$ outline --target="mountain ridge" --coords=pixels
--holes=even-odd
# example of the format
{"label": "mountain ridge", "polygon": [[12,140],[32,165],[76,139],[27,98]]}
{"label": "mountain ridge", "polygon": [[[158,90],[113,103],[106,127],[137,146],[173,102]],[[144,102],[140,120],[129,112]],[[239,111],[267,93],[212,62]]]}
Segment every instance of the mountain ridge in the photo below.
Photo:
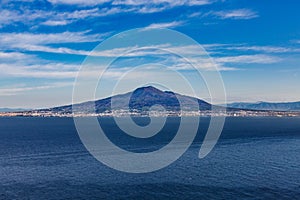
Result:
{"label": "mountain ridge", "polygon": [[228,107],[240,109],[263,110],[282,111],[300,111],[300,101],[294,102],[279,102],[273,103],[275,102],[268,102],[260,101],[258,102],[253,102],[255,103],[247,102],[238,102],[227,104]]}
{"label": "mountain ridge", "polygon": [[[130,111],[144,112],[148,111],[153,106],[158,104],[164,107],[167,111],[171,111],[176,112],[180,111],[180,105],[178,99],[175,97],[178,97],[182,100],[184,105],[186,105],[186,109],[191,111],[196,109],[197,105],[193,105],[193,102],[197,102],[200,110],[211,110],[212,105],[200,99],[175,93],[171,91],[163,91],[156,88],[152,86],[147,86],[138,88],[131,92],[120,94],[102,99],[100,99],[93,101],[89,101],[76,104],[74,106],[70,105],[61,106],[45,109],[41,109],[37,111],[47,111],[68,113],[72,113],[72,108],[74,108],[78,111],[89,113],[95,111],[97,113],[112,112],[111,103],[112,97],[114,102],[114,109],[120,110],[125,109],[128,107]],[[130,99],[129,105],[124,99]]]}
{"label": "mountain ridge", "polygon": [[18,112],[22,111],[31,110],[31,109],[17,108],[0,108],[0,112]]}
{"label": "mountain ridge", "polygon": [[[245,102],[232,103],[225,106],[219,105],[213,105],[198,98],[180,94],[169,91],[164,91],[151,86],[137,88],[133,91],[104,98],[93,101],[88,101],[72,105],[72,104],[43,109],[28,110],[23,112],[23,113],[40,115],[59,115],[63,116],[67,115],[69,116],[74,113],[89,114],[100,114],[102,113],[111,114],[116,111],[121,112],[127,112],[127,114],[147,114],[151,111],[160,111],[156,110],[155,105],[160,105],[159,109],[161,109],[161,105],[169,113],[178,113],[182,110],[189,112],[210,112],[212,107],[213,106],[215,111],[221,112],[225,109],[229,112],[241,112],[241,115],[246,112],[254,112],[291,111],[300,111],[300,102],[296,102],[272,103],[268,102],[244,103]],[[184,106],[181,108],[177,97],[179,98]],[[112,110],[111,106],[112,98],[114,107]],[[21,109],[19,113],[22,113]],[[18,113],[18,111],[14,112]]]}

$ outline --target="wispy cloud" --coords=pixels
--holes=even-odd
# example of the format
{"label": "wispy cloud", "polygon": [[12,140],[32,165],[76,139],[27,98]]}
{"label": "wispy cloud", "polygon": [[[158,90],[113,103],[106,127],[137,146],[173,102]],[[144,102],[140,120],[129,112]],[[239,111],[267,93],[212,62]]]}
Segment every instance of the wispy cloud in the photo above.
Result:
{"label": "wispy cloud", "polygon": [[9,76],[10,77],[28,77],[35,78],[66,79],[73,78],[75,77],[80,66],[81,65],[74,65],[59,63],[48,63],[50,64],[37,65],[39,64],[33,65],[20,65],[14,64],[16,65],[6,64],[0,64],[0,67],[1,77]]}
{"label": "wispy cloud", "polygon": [[250,19],[257,18],[259,16],[258,13],[249,9],[238,9],[234,10],[218,11],[213,11],[207,14],[209,15],[213,15],[218,17],[222,19]]}
{"label": "wispy cloud", "polygon": [[100,9],[99,8],[81,9],[70,12],[57,12],[55,17],[54,18],[62,19],[73,20],[84,19],[94,17],[103,17],[116,14],[120,14],[121,13],[135,11],[135,9],[133,8],[112,7],[111,7],[104,7]]}
{"label": "wispy cloud", "polygon": [[44,63],[44,62],[37,57],[35,56],[37,55],[28,54],[17,52],[1,52],[0,50],[0,64],[9,66],[9,64],[12,68],[18,65],[23,65],[23,64],[27,65],[31,65],[37,63],[37,62]]}
{"label": "wispy cloud", "polygon": [[205,5],[213,3],[215,1],[209,0],[182,0],[178,1],[170,0],[157,0],[153,1],[143,0],[115,0],[111,2],[113,3],[111,4],[118,5],[154,5],[167,4],[171,6],[178,6],[185,5],[192,6],[201,5]]}
{"label": "wispy cloud", "polygon": [[143,29],[149,29],[164,28],[173,28],[183,25],[183,21],[172,21],[174,22],[160,23],[155,23],[151,24],[148,26]]}
{"label": "wispy cloud", "polygon": [[[216,66],[212,65],[205,54],[204,56],[199,52],[199,47],[194,45],[182,46],[173,46],[169,44],[142,46],[132,46],[91,52],[83,50],[77,50],[68,48],[60,47],[57,48],[46,46],[49,43],[57,41],[56,36],[46,41],[43,39],[39,40],[39,36],[30,44],[19,42],[15,39],[13,44],[11,40],[5,41],[0,41],[4,43],[6,42],[15,48],[19,48],[28,51],[36,51],[65,54],[86,55],[106,57],[114,57],[122,55],[123,58],[159,57],[163,60],[161,62],[178,70],[189,70],[190,68],[186,63],[179,59],[175,60],[169,60],[170,58],[169,53],[175,52],[181,55],[189,55],[195,58],[191,62],[204,70],[215,70]],[[32,55],[15,52],[0,52],[0,57],[4,62],[2,62],[1,69],[2,73],[14,76],[44,77],[63,78],[74,78],[79,67],[79,65],[75,65],[48,63],[38,60],[38,62],[44,64],[37,64],[33,61],[29,63],[18,62],[16,61],[28,60],[32,59]],[[213,57],[217,64],[217,69],[220,70],[235,70],[236,68],[225,66],[229,63],[244,64],[249,64],[253,63],[260,64],[267,64],[279,62],[283,59],[274,55],[260,54],[244,55],[240,53],[240,55],[234,56],[231,54]],[[226,50],[233,48],[237,48],[234,50],[242,51],[251,49],[276,52],[281,52],[286,49],[282,49],[273,47],[255,46],[237,46],[226,44],[212,44],[208,45],[204,45],[208,50],[218,48],[222,48]],[[9,61],[13,59],[15,63],[12,68],[5,64],[5,59]],[[83,38],[76,36],[74,38],[64,39],[61,41],[76,41]],[[62,34],[59,38],[66,35]]]}
{"label": "wispy cloud", "polygon": [[201,12],[193,12],[195,13],[188,14],[187,17],[190,18],[198,17],[204,14]]}
{"label": "wispy cloud", "polygon": [[76,50],[68,48],[63,47],[53,48],[55,47],[50,47],[42,45],[31,45],[27,44],[29,45],[21,45],[16,48],[28,51],[33,51],[44,52],[51,53],[64,54],[81,55],[85,55],[85,56],[90,54],[90,51],[80,50]]}
{"label": "wispy cloud", "polygon": [[[71,11],[67,9],[65,10],[58,10],[52,9],[48,10],[30,9],[26,7],[22,8],[22,11],[15,9],[2,9],[0,12],[0,26],[10,25],[16,23],[21,23],[29,25],[35,24],[35,26],[39,25],[50,26],[65,26],[74,22],[90,18],[103,17],[123,13],[138,13],[142,14],[151,13],[162,12],[168,9],[181,6],[200,6],[214,3],[216,0],[184,0],[180,1],[166,0],[157,0],[153,1],[139,0],[121,0],[123,1],[115,0],[49,0],[54,6],[62,4],[71,6],[78,5],[77,9]],[[259,16],[255,12],[248,9],[236,9],[238,10],[220,11],[212,11],[205,15],[212,15],[224,19],[230,18],[233,19],[249,19]],[[199,15],[200,12],[196,12],[189,17]]]}
{"label": "wispy cloud", "polygon": [[0,52],[0,59],[1,61],[5,60],[9,60],[13,59],[15,62],[15,60],[26,59],[30,56],[19,52]]}
{"label": "wispy cloud", "polygon": [[183,5],[193,6],[204,5],[210,4],[214,2],[213,0],[182,0],[178,1],[170,0],[157,0],[153,1],[143,0],[47,0],[51,3],[54,4],[58,4],[77,5],[86,6],[101,5],[105,3],[109,3],[113,5],[126,5],[135,6],[144,5],[148,6],[151,5],[155,6],[163,4],[167,4],[171,7]]}
{"label": "wispy cloud", "polygon": [[232,56],[222,57],[216,58],[216,61],[222,63],[243,63],[248,64],[255,63],[264,64],[275,63],[281,61],[281,59],[277,57],[273,56],[266,55],[262,55],[258,54],[259,55],[246,55]]}
{"label": "wispy cloud", "polygon": [[274,53],[296,53],[300,52],[300,48],[295,47],[281,46],[259,45],[238,44],[206,44],[204,45],[203,45],[206,49],[210,51],[219,50],[223,51],[223,52],[228,50],[239,51],[243,51],[241,52],[247,51],[247,52],[251,51],[255,52]]}
{"label": "wispy cloud", "polygon": [[38,10],[25,10],[22,12],[18,10],[12,9],[14,10],[6,9],[1,9],[0,12],[0,27],[11,24],[16,23],[14,22],[30,23],[34,22],[36,19],[43,18],[47,18],[53,15],[52,14],[51,12],[46,12]]}
{"label": "wispy cloud", "polygon": [[175,58],[174,60],[174,64],[172,65],[166,62],[165,65],[168,66],[170,67],[168,68],[178,71],[194,71],[195,69],[203,71],[228,71],[239,70],[236,68],[232,67],[228,67],[223,64],[224,63],[218,62],[211,62],[214,61],[209,58],[200,58],[194,57],[196,58],[192,58],[187,61],[187,60],[180,58]]}
{"label": "wispy cloud", "polygon": [[54,26],[61,26],[69,24],[73,22],[72,20],[50,20],[46,21],[40,24],[43,24],[41,25]]}
{"label": "wispy cloud", "polygon": [[0,88],[0,96],[13,96],[21,94],[32,91],[40,90],[44,90],[54,88],[59,88],[63,87],[72,86],[73,84],[73,82],[55,82],[50,84],[37,86],[27,87],[14,87],[4,88]]}
{"label": "wispy cloud", "polygon": [[105,34],[87,34],[87,31],[79,32],[70,32],[66,31],[68,32],[56,33],[47,33],[49,34],[43,33],[36,34],[28,33],[2,33],[0,36],[0,41],[1,45],[8,45],[17,46],[20,44],[52,44],[82,42],[100,41],[103,38],[101,37]]}
{"label": "wispy cloud", "polygon": [[110,2],[110,0],[48,0],[50,3],[55,4],[59,4],[76,5],[91,6],[94,5],[102,5],[104,3]]}
{"label": "wispy cloud", "polygon": [[13,50],[32,51],[36,51],[56,53],[74,54],[83,55],[87,55],[89,52],[82,51],[78,50],[74,50],[62,47],[57,47],[55,48],[48,45],[53,44],[59,44],[61,45],[65,43],[75,43],[92,42],[101,41],[106,34],[87,34],[87,30],[83,32],[73,32],[51,33],[48,34],[44,33],[37,34],[27,33],[6,33],[0,34],[0,41],[1,47],[11,51]]}
{"label": "wispy cloud", "polygon": [[235,47],[228,47],[227,49],[241,50],[244,51],[258,51],[270,53],[285,53],[300,52],[300,49],[298,48],[281,47],[279,46],[237,46]]}
{"label": "wispy cloud", "polygon": [[98,12],[104,15],[114,14],[117,10],[118,13],[128,12],[141,13],[154,13],[159,12],[181,6],[199,6],[211,4],[215,2],[215,0],[182,0],[178,1],[170,0],[157,0],[153,1],[143,0],[47,0],[51,3],[55,5],[59,4],[70,5],[75,5],[85,7],[90,7],[108,4],[111,8],[103,8],[107,10],[106,12]]}
{"label": "wispy cloud", "polygon": [[47,10],[40,10],[24,8],[22,12],[16,9],[4,9],[0,10],[0,28],[6,25],[10,25],[16,23],[21,23],[29,25],[35,24],[35,25],[39,24],[49,26],[64,26],[79,20],[83,20],[88,18],[103,17],[121,13],[130,12],[139,12],[143,13],[152,12],[157,12],[158,10],[147,11],[146,9],[131,8],[115,7],[104,7],[100,9],[98,8],[82,8],[71,11]]}

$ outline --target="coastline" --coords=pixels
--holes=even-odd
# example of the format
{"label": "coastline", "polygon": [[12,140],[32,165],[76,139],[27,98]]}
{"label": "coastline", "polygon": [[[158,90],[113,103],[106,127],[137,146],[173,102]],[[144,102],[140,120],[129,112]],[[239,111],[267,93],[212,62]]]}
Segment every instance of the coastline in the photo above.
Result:
{"label": "coastline", "polygon": [[208,117],[300,117],[300,112],[292,111],[294,112],[288,111],[247,111],[242,110],[238,111],[219,112],[203,111],[195,111],[179,113],[180,112],[168,112],[170,113],[162,112],[152,112],[138,113],[124,112],[118,111],[107,113],[67,113],[45,112],[34,111],[18,112],[4,112],[0,113],[0,117],[66,117],[70,118],[75,117],[151,117]]}

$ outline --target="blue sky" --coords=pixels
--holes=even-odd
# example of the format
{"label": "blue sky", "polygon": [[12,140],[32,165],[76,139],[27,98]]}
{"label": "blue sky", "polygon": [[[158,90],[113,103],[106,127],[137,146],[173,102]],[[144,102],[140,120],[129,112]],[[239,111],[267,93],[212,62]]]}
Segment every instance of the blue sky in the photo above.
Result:
{"label": "blue sky", "polygon": [[[263,101],[300,101],[300,11],[300,2],[296,1],[224,0],[185,0],[181,1],[163,0],[148,1],[142,0],[43,0],[36,1],[28,0],[1,0],[0,14],[0,107],[40,108],[71,103],[73,83],[81,64],[87,55],[101,42],[110,37],[123,31],[135,28],[168,28],[179,31],[194,39],[203,46],[217,64],[225,84],[228,102],[244,101],[248,102]],[[146,56],[138,57],[134,62],[141,64],[150,58]],[[132,60],[128,59],[120,61],[121,66],[127,65]],[[97,97],[102,98],[109,94],[99,92]],[[199,98],[209,99],[205,91]],[[177,92],[184,93],[184,88],[179,87]],[[114,72],[114,76],[118,76],[117,67]],[[114,52],[110,51],[105,53],[118,53],[116,48]],[[108,55],[103,52],[102,56]]]}

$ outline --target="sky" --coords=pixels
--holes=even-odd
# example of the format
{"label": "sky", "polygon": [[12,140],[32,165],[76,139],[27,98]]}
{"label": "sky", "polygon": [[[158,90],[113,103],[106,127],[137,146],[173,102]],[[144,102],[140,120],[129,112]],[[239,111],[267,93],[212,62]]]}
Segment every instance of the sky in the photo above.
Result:
{"label": "sky", "polygon": [[[121,32],[137,28],[148,30],[159,28],[166,28],[181,32],[203,46],[215,63],[223,79],[228,102],[251,102],[264,101],[277,102],[300,101],[300,2],[289,0],[284,1],[258,0],[157,0],[151,1],[143,0],[15,0],[1,0],[0,7],[0,108],[42,108],[68,104],[72,102],[72,95],[75,78],[82,64],[91,51],[104,41]],[[155,51],[155,55],[144,50],[135,52],[117,60],[108,74],[104,86],[111,87],[111,80],[117,81],[131,67],[156,62],[175,68],[187,76],[191,73],[190,69],[181,63],[180,58]],[[103,59],[120,54],[128,49],[127,45],[122,48],[117,45],[97,53],[95,57]],[[124,92],[134,89],[134,81],[142,77],[139,71],[128,79],[132,82],[124,85]],[[145,69],[142,76],[164,76],[161,70]],[[194,52],[194,47],[181,44],[181,52]],[[163,43],[158,46],[147,44],[154,48],[173,49],[172,45]],[[95,98],[101,98],[109,96],[109,91],[98,91]],[[209,100],[209,95],[203,86],[203,93],[197,96],[205,100]],[[198,80],[194,80],[191,75],[190,85],[201,88]],[[179,84],[175,92],[187,94],[184,87]],[[201,70],[214,70],[210,65],[204,63]],[[164,79],[172,82],[172,78],[165,75]]]}

